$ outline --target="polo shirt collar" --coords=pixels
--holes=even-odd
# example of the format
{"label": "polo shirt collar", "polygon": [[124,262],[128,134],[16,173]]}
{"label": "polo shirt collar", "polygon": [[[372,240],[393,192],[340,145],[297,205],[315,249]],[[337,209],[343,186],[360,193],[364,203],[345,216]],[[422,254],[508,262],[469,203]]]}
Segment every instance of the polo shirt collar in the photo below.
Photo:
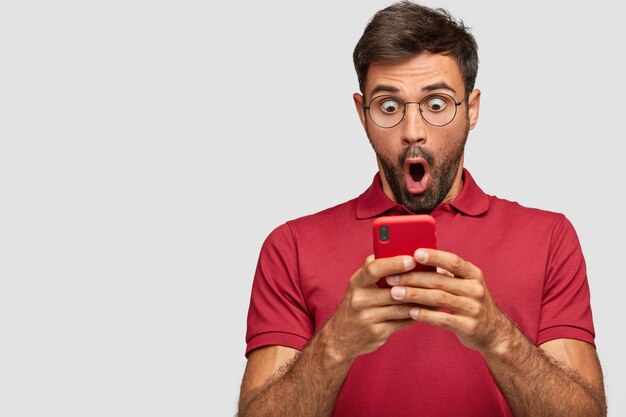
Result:
{"label": "polo shirt collar", "polygon": [[383,191],[381,181],[380,174],[377,172],[370,187],[358,197],[357,202],[356,213],[357,219],[366,219],[376,217],[392,209],[403,206],[391,200]]}
{"label": "polo shirt collar", "polygon": [[[366,219],[376,217],[386,213],[391,214],[411,214],[411,212],[402,205],[391,200],[383,191],[379,172],[374,177],[373,181],[370,187],[357,198],[356,217],[359,219]],[[443,203],[433,211],[436,211],[448,204],[453,207],[458,211],[469,216],[478,216],[486,212],[489,207],[489,198],[475,182],[468,170],[463,168],[463,186],[461,191],[454,201],[450,203]]]}
{"label": "polo shirt collar", "polygon": [[489,198],[476,183],[468,170],[464,168],[463,171],[463,186],[461,191],[457,197],[449,204],[458,211],[470,216],[478,216],[485,213],[489,207]]}

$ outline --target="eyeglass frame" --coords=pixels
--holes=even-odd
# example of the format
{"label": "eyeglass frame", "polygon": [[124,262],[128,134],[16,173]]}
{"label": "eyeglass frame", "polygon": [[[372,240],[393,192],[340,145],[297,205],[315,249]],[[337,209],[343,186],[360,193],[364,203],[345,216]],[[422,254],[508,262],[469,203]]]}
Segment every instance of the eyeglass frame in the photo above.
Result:
{"label": "eyeglass frame", "polygon": [[[374,121],[370,114],[370,118],[375,125],[384,129],[390,129],[395,127],[402,123],[406,116],[407,104],[417,104],[420,116],[426,123],[434,127],[443,127],[449,125],[455,118],[458,111],[458,107],[470,96],[467,93],[461,101],[457,102],[455,98],[449,94],[445,93],[433,93],[425,96],[419,101],[406,102],[397,96],[389,95],[382,95],[374,97],[370,100],[369,105],[365,107],[365,96],[363,99],[362,106],[365,112],[370,113],[370,108],[373,101],[381,97],[389,97],[399,100],[403,105],[403,114],[401,119],[396,124],[387,127],[381,126]],[[455,111],[453,116],[450,121],[442,125],[437,125],[430,122],[424,117],[422,108],[421,107],[421,102],[430,97],[438,95],[438,94],[450,97],[455,105]]]}

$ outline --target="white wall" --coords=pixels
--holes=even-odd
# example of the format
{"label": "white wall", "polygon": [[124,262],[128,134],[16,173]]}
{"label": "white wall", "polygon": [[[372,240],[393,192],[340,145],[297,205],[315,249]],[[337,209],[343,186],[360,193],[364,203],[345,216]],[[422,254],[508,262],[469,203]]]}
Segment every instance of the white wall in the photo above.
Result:
{"label": "white wall", "polygon": [[[255,263],[262,240],[277,224],[355,197],[368,185],[375,170],[374,157],[355,115],[351,95],[357,88],[350,53],[368,20],[387,1],[225,2],[217,7],[206,1],[77,1],[3,1],[0,14],[0,414],[14,416],[213,416],[234,414],[244,361],[245,316]],[[526,1],[514,3],[452,0],[428,4],[447,7],[472,27],[479,42],[481,62],[477,86],[482,90],[481,121],[470,137],[466,164],[485,191],[532,206],[564,212],[576,226],[587,258],[599,353],[605,371],[611,416],[626,415],[622,314],[624,217],[621,209],[624,175],[619,165],[626,149],[623,124],[626,95],[622,13],[608,0],[578,5],[567,2]]]}

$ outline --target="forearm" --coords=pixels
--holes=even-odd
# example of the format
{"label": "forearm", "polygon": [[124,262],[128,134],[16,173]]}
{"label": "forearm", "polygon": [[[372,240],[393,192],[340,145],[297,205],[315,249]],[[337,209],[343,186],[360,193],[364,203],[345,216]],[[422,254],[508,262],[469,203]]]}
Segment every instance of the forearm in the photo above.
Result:
{"label": "forearm", "polygon": [[350,368],[352,361],[335,357],[331,354],[327,341],[327,330],[323,327],[296,359],[262,387],[247,393],[240,401],[238,417],[256,417],[285,416],[290,415],[302,417],[331,417],[338,396]]}
{"label": "forearm", "polygon": [[606,416],[606,405],[604,394],[587,382],[573,371],[549,357],[524,336],[510,321],[510,338],[494,352],[483,354],[495,380],[516,417],[529,416],[586,416]]}

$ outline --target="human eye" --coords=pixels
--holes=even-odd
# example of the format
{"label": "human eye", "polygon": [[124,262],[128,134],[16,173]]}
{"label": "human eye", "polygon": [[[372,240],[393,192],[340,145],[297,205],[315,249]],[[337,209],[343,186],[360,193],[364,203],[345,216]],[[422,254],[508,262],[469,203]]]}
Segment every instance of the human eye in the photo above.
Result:
{"label": "human eye", "polygon": [[439,112],[445,109],[450,103],[451,99],[441,95],[434,95],[427,97],[424,101],[425,107],[429,110],[435,112]]}
{"label": "human eye", "polygon": [[401,102],[397,99],[392,97],[381,97],[378,102],[379,102],[378,106],[383,113],[391,115],[401,110],[402,106]]}

